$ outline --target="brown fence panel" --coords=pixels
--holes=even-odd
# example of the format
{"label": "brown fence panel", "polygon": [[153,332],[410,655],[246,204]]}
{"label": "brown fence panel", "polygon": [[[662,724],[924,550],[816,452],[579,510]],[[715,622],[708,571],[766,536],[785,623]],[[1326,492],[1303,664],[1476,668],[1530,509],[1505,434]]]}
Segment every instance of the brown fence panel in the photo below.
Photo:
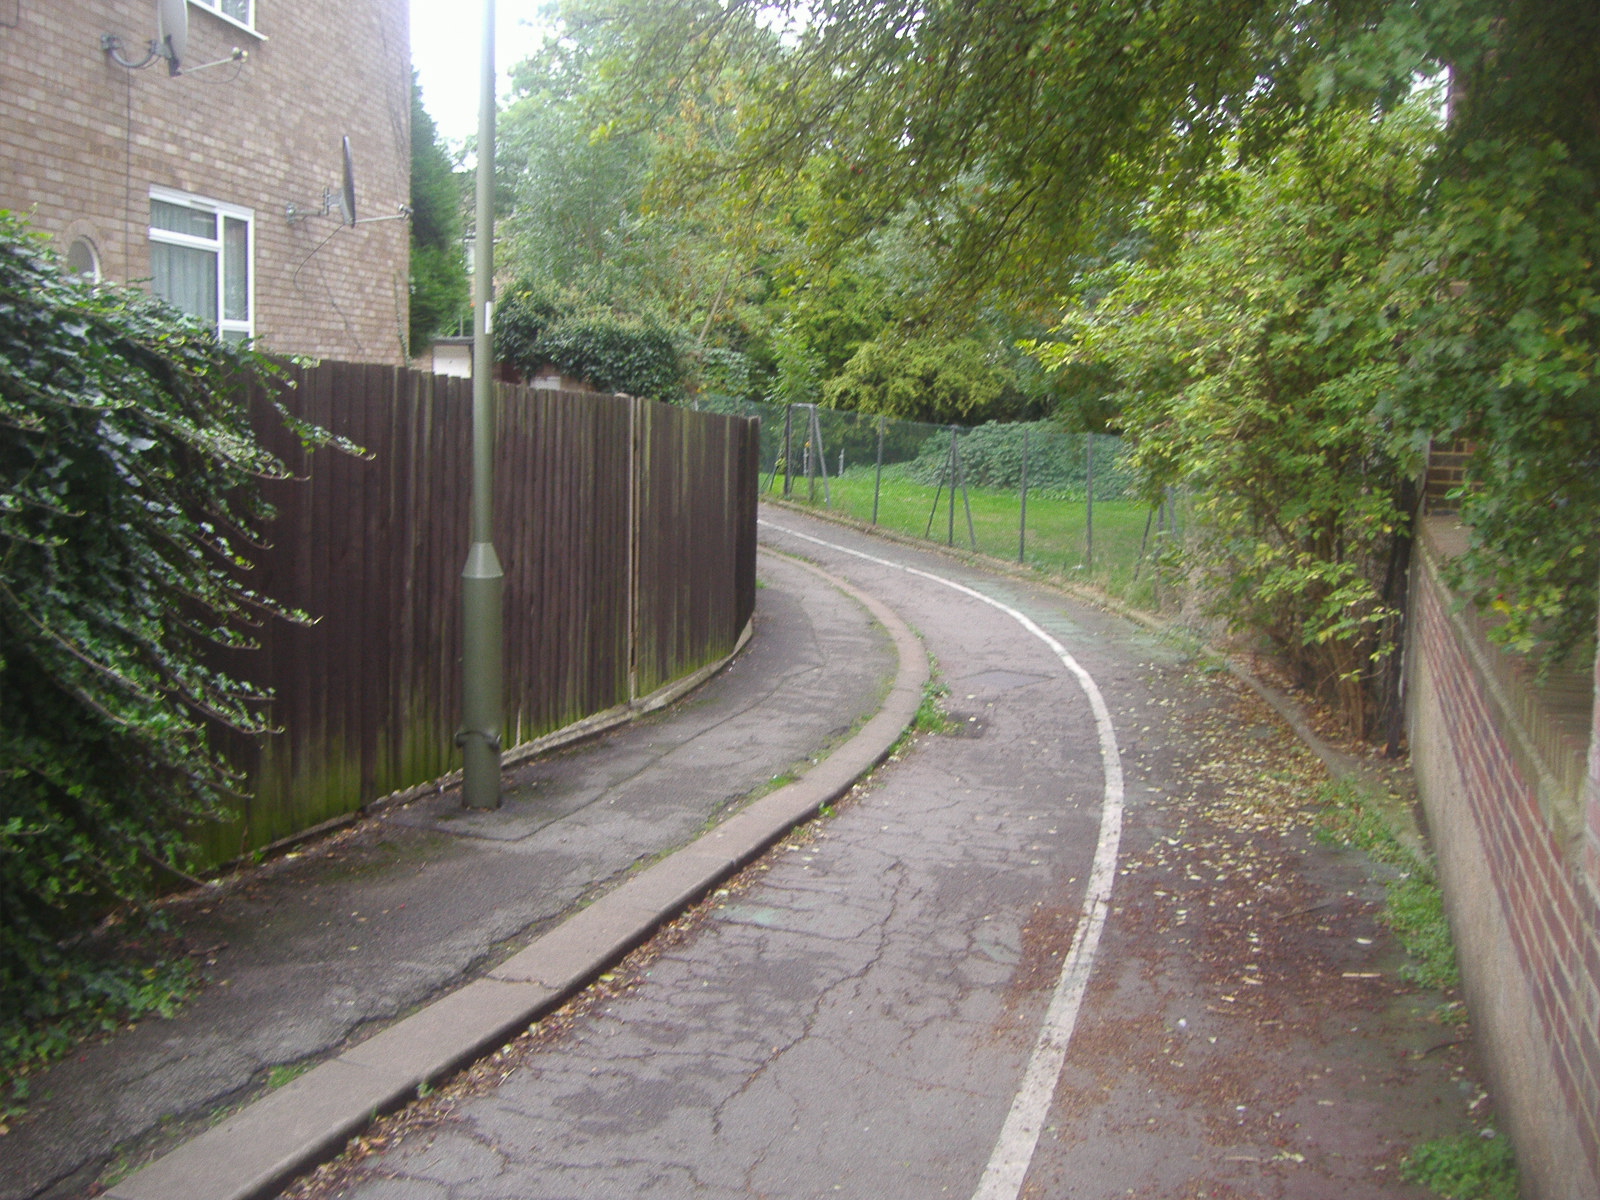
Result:
{"label": "brown fence panel", "polygon": [[226,858],[349,812],[374,797],[450,770],[453,746],[441,733],[459,709],[459,578],[468,499],[470,390],[457,381],[372,366],[332,363],[289,371],[295,387],[282,395],[291,411],[359,444],[368,452],[361,458],[325,449],[309,455],[275,417],[263,393],[255,398],[263,440],[286,462],[296,478],[268,483],[264,491],[277,511],[249,582],[261,593],[309,617],[303,625],[269,617],[260,632],[260,649],[232,659],[235,670],[273,693],[269,713],[278,732],[253,747],[233,746],[250,785],[237,822],[212,838],[212,852]]}
{"label": "brown fence panel", "polygon": [[731,650],[753,608],[755,524],[755,422],[642,401],[638,410],[637,426],[636,675],[637,692],[645,695]]}
{"label": "brown fence panel", "polygon": [[505,391],[498,440],[496,545],[506,571],[506,745],[515,745],[628,701],[628,565],[630,400],[615,396],[520,389]]}
{"label": "brown fence panel", "polygon": [[[380,367],[329,363],[287,371],[294,386],[281,394],[289,410],[359,444],[367,453],[360,458],[325,449],[308,455],[276,417],[264,391],[254,398],[264,441],[296,476],[265,485],[277,515],[254,559],[251,587],[310,618],[306,624],[267,618],[256,650],[224,656],[227,668],[274,693],[269,712],[278,732],[257,745],[224,738],[249,787],[236,821],[212,831],[208,849],[221,861],[353,811],[379,796],[439,777],[460,765],[453,738],[460,721],[460,575],[469,542],[471,382]],[[612,396],[502,388],[497,442],[495,544],[505,569],[505,741],[512,746],[625,703],[728,652],[754,609],[756,424]],[[638,693],[629,689],[632,647],[637,646]],[[630,645],[630,612],[640,626]]]}

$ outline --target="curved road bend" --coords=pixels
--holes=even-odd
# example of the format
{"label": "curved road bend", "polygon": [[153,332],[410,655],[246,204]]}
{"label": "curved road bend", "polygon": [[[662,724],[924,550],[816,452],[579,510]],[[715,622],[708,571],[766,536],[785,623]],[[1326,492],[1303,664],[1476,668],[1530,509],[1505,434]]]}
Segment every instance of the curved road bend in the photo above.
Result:
{"label": "curved road bend", "polygon": [[[1367,1099],[1348,1100],[1383,1065],[1343,1052],[1347,1080],[1321,1074],[1317,1050],[1285,1044],[1284,1079],[1261,1056],[1276,1034],[1223,1015],[1239,990],[1168,961],[1187,935],[1119,933],[1119,922],[1166,878],[1154,870],[1129,880],[1117,855],[1163,843],[1162,798],[1190,789],[1182,750],[1161,744],[1160,707],[1185,683],[1177,653],[1119,619],[1031,585],[780,510],[763,514],[762,540],[773,549],[807,558],[889,604],[927,641],[958,727],[882,768],[836,815],[774,854],[680,938],[665,939],[641,979],[581,1014],[563,1035],[538,1041],[499,1087],[455,1105],[445,1120],[366,1164],[362,1181],[340,1195],[366,1200],[556,1200],[564,1197],[1013,1200],[1017,1197],[1413,1196],[1391,1171],[1399,1129],[1384,1103],[1431,1103],[1449,1079],[1374,1080]],[[1322,888],[1353,884],[1308,920],[1372,954],[1385,949],[1360,885],[1323,863]],[[1330,997],[1323,1043],[1392,1009],[1353,996],[1350,1016]],[[1210,1097],[1185,1089],[1183,1055],[1209,1080],[1233,1080]],[[1337,1103],[1338,1139],[1316,1135]],[[1241,933],[1233,967],[1255,951]],[[1190,696],[1188,708],[1202,713],[1215,699]]]}

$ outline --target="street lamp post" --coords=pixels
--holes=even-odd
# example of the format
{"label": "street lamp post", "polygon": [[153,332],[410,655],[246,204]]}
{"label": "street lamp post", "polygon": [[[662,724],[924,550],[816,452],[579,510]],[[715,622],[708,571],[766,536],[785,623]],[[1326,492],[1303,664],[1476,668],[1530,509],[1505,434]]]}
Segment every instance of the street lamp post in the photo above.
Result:
{"label": "street lamp post", "polygon": [[501,798],[501,740],[503,721],[503,570],[492,541],[493,505],[493,460],[496,421],[492,340],[494,205],[495,91],[494,0],[484,0],[474,251],[473,420],[471,522],[471,542],[462,575],[463,627],[463,727],[458,739],[464,750],[463,805],[475,809],[498,809]]}

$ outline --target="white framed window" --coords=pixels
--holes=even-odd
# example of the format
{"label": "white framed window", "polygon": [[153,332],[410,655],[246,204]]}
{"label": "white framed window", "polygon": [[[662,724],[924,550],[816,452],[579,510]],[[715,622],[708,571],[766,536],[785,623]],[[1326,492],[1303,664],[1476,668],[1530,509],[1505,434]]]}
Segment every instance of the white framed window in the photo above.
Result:
{"label": "white framed window", "polygon": [[188,0],[193,4],[210,10],[248,29],[254,30],[255,0]]}
{"label": "white framed window", "polygon": [[254,335],[254,213],[248,209],[173,190],[153,187],[150,193],[151,292],[178,309],[216,328],[224,340],[237,341]]}

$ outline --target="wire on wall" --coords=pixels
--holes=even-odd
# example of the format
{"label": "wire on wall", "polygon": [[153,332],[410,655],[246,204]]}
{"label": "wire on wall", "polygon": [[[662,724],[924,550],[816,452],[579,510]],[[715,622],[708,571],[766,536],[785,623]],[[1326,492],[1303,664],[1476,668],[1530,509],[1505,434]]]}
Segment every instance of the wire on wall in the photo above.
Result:
{"label": "wire on wall", "polygon": [[133,203],[132,194],[134,129],[133,124],[133,73],[125,71],[125,168],[124,196],[123,249],[124,263],[122,277],[124,283],[131,280],[132,211]]}

